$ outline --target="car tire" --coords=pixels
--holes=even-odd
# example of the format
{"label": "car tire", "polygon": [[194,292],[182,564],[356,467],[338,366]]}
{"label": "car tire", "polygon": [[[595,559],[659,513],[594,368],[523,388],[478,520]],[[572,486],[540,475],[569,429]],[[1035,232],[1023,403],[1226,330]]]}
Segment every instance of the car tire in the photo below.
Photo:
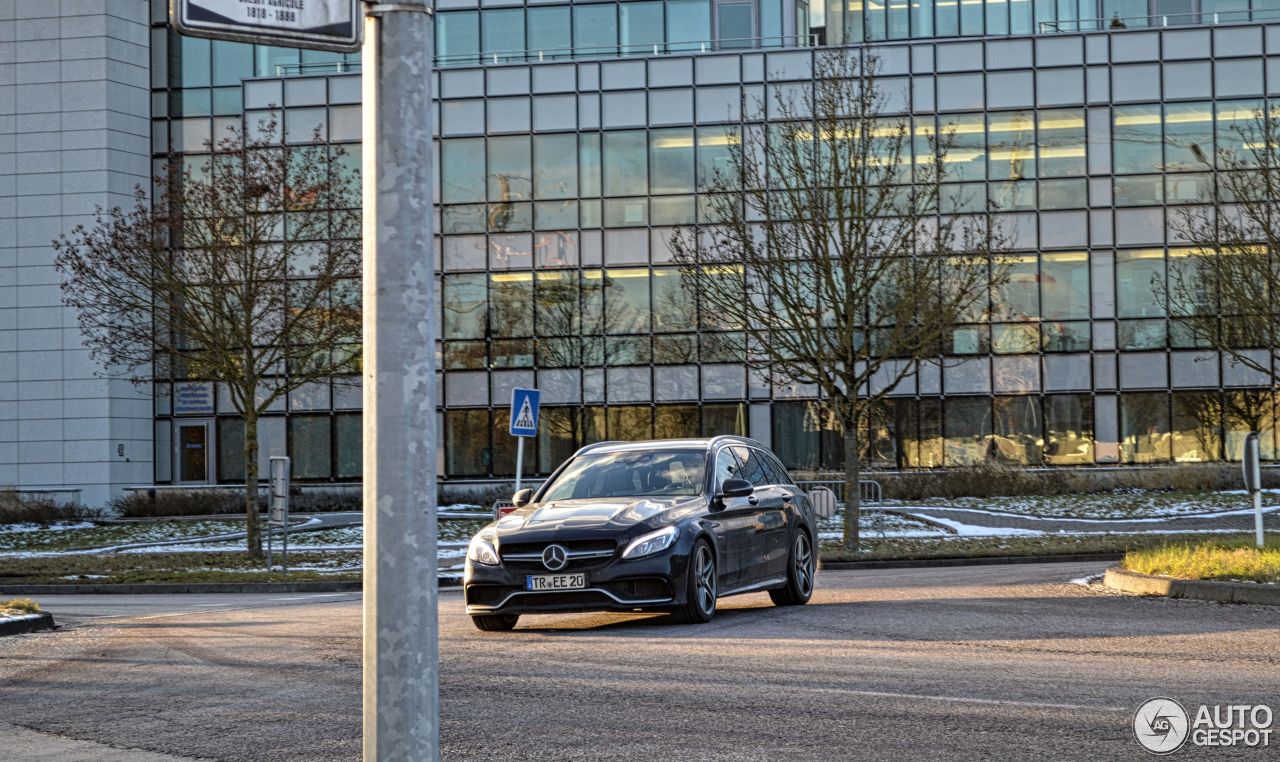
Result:
{"label": "car tire", "polygon": [[491,614],[489,615],[476,615],[472,616],[473,623],[479,630],[492,632],[495,631],[510,631],[515,627],[519,619],[519,614]]}
{"label": "car tire", "polygon": [[810,534],[803,528],[797,531],[792,542],[788,562],[787,582],[784,586],[768,590],[774,605],[781,606],[803,605],[809,601],[813,593],[816,563]]}
{"label": "car tire", "polygon": [[710,544],[704,539],[698,539],[691,550],[686,577],[686,587],[685,604],[671,612],[674,619],[681,624],[704,623],[709,622],[715,615],[718,592],[718,581],[715,554]]}

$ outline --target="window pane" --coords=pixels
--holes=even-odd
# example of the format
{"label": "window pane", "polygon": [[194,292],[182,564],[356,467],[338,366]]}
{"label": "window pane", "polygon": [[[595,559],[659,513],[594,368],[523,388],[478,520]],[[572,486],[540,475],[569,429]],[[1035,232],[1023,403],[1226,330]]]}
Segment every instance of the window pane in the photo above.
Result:
{"label": "window pane", "polygon": [[661,2],[624,2],[619,4],[619,17],[620,39],[623,53],[652,53],[654,44],[663,44],[663,11]]}
{"label": "window pane", "polygon": [[1022,320],[1033,319],[1039,316],[1039,278],[1037,270],[1037,257],[1033,255],[1007,257],[1004,261],[1007,268],[1008,280],[1002,285],[997,287],[993,295],[995,312],[999,319],[1010,320]]}
{"label": "window pane", "polygon": [[1213,128],[1214,120],[1212,104],[1206,103],[1170,104],[1165,107],[1165,163],[1167,171],[1203,171],[1212,167],[1214,152]]}
{"label": "window pane", "polygon": [[1175,393],[1172,398],[1173,427],[1171,437],[1171,455],[1176,462],[1205,462],[1219,460],[1221,455],[1222,423],[1223,410],[1221,396],[1216,392],[1193,392]]}
{"label": "window pane", "polygon": [[1167,345],[1166,336],[1166,321],[1162,319],[1152,320],[1128,320],[1120,321],[1117,331],[1117,347],[1122,350],[1165,349]]}
{"label": "window pane", "polygon": [[197,88],[211,86],[211,40],[185,36],[178,36],[176,45],[172,46],[179,58],[180,81],[176,85],[185,88]]}
{"label": "window pane", "polygon": [[218,419],[217,427],[218,477],[219,482],[243,482],[246,477],[244,463],[244,428],[242,419],[224,417]]}
{"label": "window pane", "polygon": [[678,268],[654,268],[652,275],[654,332],[673,332],[694,330],[696,321],[694,300]]}
{"label": "window pane", "polygon": [[696,405],[660,405],[655,408],[654,427],[654,437],[658,439],[689,438],[698,437],[700,429],[698,409]]}
{"label": "window pane", "polygon": [[611,3],[606,4],[582,5],[573,6],[574,49],[576,55],[585,56],[611,55],[615,53],[617,41],[617,29],[616,6]]}
{"label": "window pane", "polygon": [[218,40],[212,42],[212,63],[213,67],[212,82],[213,86],[240,85],[242,80],[253,77],[253,45]]}
{"label": "window pane", "polygon": [[650,131],[650,164],[651,168],[650,193],[655,194],[667,194],[690,193],[694,191],[694,145],[692,129],[663,129]]}
{"label": "window pane", "polygon": [[530,141],[527,136],[491,137],[488,142],[489,156],[488,192],[490,201],[507,201],[529,199],[531,191],[531,166]]}
{"label": "window pane", "polygon": [[811,469],[816,467],[818,459],[818,440],[816,427],[809,425],[808,407],[806,403],[798,402],[776,402],[772,408],[772,438],[774,450],[789,468]]}
{"label": "window pane", "polygon": [[538,272],[536,283],[536,300],[537,332],[538,336],[573,336],[579,334],[579,291],[575,274],[571,272]]}
{"label": "window pane", "polygon": [[631,441],[652,439],[651,407],[647,406],[609,406],[606,412],[608,436],[611,440]]}
{"label": "window pane", "polygon": [[513,60],[517,57],[522,58],[525,44],[524,21],[524,9],[504,9],[502,10],[484,10],[483,15],[483,51],[487,59],[491,54],[500,53],[511,54],[519,52],[519,56],[509,57],[501,54],[497,60]]}
{"label": "window pane", "polygon": [[581,134],[579,138],[580,193],[581,197],[599,196],[601,192],[601,144],[599,134]]}
{"label": "window pane", "polygon": [[989,119],[988,131],[989,153],[989,177],[993,180],[1017,180],[1035,177],[1035,149],[1034,122],[1031,112],[1011,112],[992,115]]}
{"label": "window pane", "polygon": [[536,198],[551,199],[576,198],[578,190],[577,137],[571,134],[537,135],[533,137],[534,165],[533,191]]}
{"label": "window pane", "polygon": [[635,131],[604,132],[603,150],[604,154],[604,196],[635,196],[644,195],[648,193],[646,136],[644,131]]}
{"label": "window pane", "polygon": [[1032,396],[998,397],[993,400],[994,434],[991,438],[990,455],[996,462],[1014,465],[1039,465],[1042,461],[1042,426],[1039,398]]}
{"label": "window pane", "polygon": [[1083,112],[1077,109],[1040,111],[1038,116],[1040,177],[1082,176],[1086,173],[1085,124]]}
{"label": "window pane", "polygon": [[945,117],[942,128],[944,137],[949,130],[952,134],[951,143],[944,160],[948,179],[957,181],[972,180],[980,180],[985,178],[985,118],[981,115],[959,115]]}
{"label": "window pane", "polygon": [[583,417],[579,408],[555,407],[547,408],[541,409],[538,434],[538,462],[537,473],[549,474],[570,457],[584,442]]}
{"label": "window pane", "polygon": [[484,159],[484,140],[479,138],[441,141],[441,195],[443,203],[451,203],[485,201],[484,189],[485,166]]}
{"label": "window pane", "polygon": [[1154,317],[1165,315],[1157,297],[1157,288],[1163,285],[1165,269],[1164,252],[1159,249],[1116,252],[1116,296],[1118,316],[1123,317]]}
{"label": "window pane", "polygon": [[1113,186],[1115,205],[1120,206],[1140,206],[1159,205],[1163,203],[1164,178],[1159,175],[1142,175],[1144,176],[1115,177]]}
{"label": "window pane", "polygon": [[533,335],[533,273],[524,272],[516,273],[495,273],[490,276],[490,334],[494,337],[519,337]]}
{"label": "window pane", "polygon": [[442,294],[444,339],[468,338],[473,339],[485,338],[487,304],[486,289],[486,276],[482,274],[447,274],[443,276]]}
{"label": "window pane", "polygon": [[747,435],[746,414],[746,403],[735,403],[733,404],[712,404],[703,406],[702,436],[732,435],[743,436]]}
{"label": "window pane", "polygon": [[1090,317],[1090,299],[1089,260],[1087,252],[1046,253],[1041,255],[1040,283],[1042,300],[1040,314],[1046,320],[1086,319]]}
{"label": "window pane", "polygon": [[491,457],[488,445],[489,417],[487,410],[451,410],[445,412],[446,456],[446,472],[452,476],[488,476]]}
{"label": "window pane", "polygon": [[667,0],[667,37],[669,50],[700,50],[700,44],[711,39],[711,26],[710,5],[708,0]]}
{"label": "window pane", "polygon": [[557,7],[553,8],[528,8],[527,47],[536,57],[537,53],[542,53],[544,58],[567,56],[571,53],[571,43],[570,7]]}
{"label": "window pane", "polygon": [[753,4],[746,2],[716,2],[717,46],[722,49],[755,47],[754,14]]}
{"label": "window pane", "polygon": [[363,427],[361,415],[340,415],[335,418],[336,430],[336,453],[335,476],[339,478],[359,478],[362,474],[363,457],[362,442]]}
{"label": "window pane", "polygon": [[712,127],[698,128],[697,169],[698,191],[709,190],[715,183],[717,187],[737,188],[739,184],[734,176],[732,160],[732,147],[740,142],[736,128]]}
{"label": "window pane", "polygon": [[293,478],[312,479],[328,478],[331,474],[330,431],[330,419],[326,416],[290,416],[289,421],[289,449]]}
{"label": "window pane", "polygon": [[649,271],[646,267],[632,269],[611,269],[606,271],[605,287],[606,323],[606,333],[621,334],[647,332],[649,329]]}
{"label": "window pane", "polygon": [[477,60],[480,48],[479,31],[479,13],[474,11],[444,12],[436,14],[436,58],[443,63],[463,63]]}
{"label": "window pane", "polygon": [[1118,107],[1114,108],[1113,143],[1113,161],[1114,171],[1119,174],[1159,172],[1163,165],[1160,106],[1152,105]]}
{"label": "window pane", "polygon": [[1167,395],[1163,393],[1146,393],[1142,394],[1123,394],[1120,399],[1122,460],[1127,463],[1145,463],[1167,461],[1170,456],[1170,427]]}
{"label": "window pane", "polygon": [[1041,324],[1041,333],[1043,350],[1047,352],[1078,352],[1089,351],[1091,344],[1091,324],[1085,321],[1065,322],[1046,321]]}
{"label": "window pane", "polygon": [[1047,396],[1044,401],[1046,439],[1044,453],[1044,462],[1054,465],[1075,465],[1093,463],[1093,428],[1092,397],[1083,395],[1057,395]]}
{"label": "window pane", "polygon": [[945,401],[946,465],[972,465],[982,462],[985,458],[991,431],[991,413],[990,400],[985,397],[979,398],[950,398]]}

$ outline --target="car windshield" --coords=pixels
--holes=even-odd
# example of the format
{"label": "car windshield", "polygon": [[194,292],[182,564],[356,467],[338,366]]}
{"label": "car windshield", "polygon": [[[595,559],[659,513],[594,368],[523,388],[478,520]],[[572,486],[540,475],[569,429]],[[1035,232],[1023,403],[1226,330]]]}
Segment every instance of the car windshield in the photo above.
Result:
{"label": "car windshield", "polygon": [[703,492],[706,452],[701,450],[652,450],[587,454],[576,459],[549,485],[540,498],[540,502],[589,498],[665,496],[693,496]]}

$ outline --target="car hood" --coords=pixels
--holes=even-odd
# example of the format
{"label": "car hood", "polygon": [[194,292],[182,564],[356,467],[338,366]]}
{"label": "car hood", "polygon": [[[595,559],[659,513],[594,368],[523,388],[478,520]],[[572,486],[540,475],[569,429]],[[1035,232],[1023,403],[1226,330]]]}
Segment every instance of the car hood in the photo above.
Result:
{"label": "car hood", "polygon": [[523,507],[498,521],[496,527],[499,537],[508,540],[536,535],[588,534],[621,532],[639,525],[657,527],[672,523],[702,509],[704,501],[700,495],[675,497],[615,498],[560,500]]}

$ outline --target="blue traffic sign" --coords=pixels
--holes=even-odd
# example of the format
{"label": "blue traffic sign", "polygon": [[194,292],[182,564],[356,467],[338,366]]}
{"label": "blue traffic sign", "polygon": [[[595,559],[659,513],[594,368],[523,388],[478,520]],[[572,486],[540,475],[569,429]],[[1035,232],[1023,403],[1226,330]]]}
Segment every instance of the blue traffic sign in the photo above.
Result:
{"label": "blue traffic sign", "polygon": [[512,436],[523,437],[533,437],[537,435],[540,401],[540,391],[535,389],[515,388],[512,391],[509,432]]}

